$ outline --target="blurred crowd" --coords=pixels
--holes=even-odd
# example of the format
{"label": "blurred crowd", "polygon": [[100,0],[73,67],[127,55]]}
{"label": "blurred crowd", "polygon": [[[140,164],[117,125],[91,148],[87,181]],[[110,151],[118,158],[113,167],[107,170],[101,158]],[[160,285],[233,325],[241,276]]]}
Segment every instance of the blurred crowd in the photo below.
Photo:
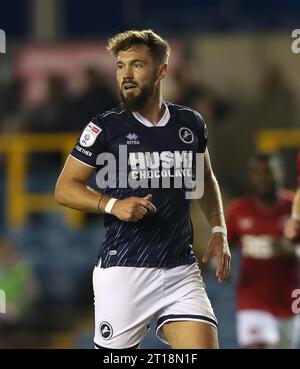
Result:
{"label": "blurred crowd", "polygon": [[[267,65],[261,77],[260,87],[254,99],[245,101],[242,97],[234,100],[227,96],[221,96],[199,78],[201,71],[188,64],[180,65],[171,71],[165,90],[165,96],[175,103],[192,107],[203,115],[209,129],[209,148],[215,171],[223,187],[231,196],[243,193],[247,187],[244,180],[245,168],[244,164],[255,149],[255,139],[259,130],[263,129],[300,127],[296,114],[295,98],[280,67],[275,65]],[[39,132],[80,132],[89,120],[97,113],[106,111],[119,104],[116,87],[113,81],[107,77],[105,71],[93,66],[89,66],[82,69],[83,82],[80,90],[75,92],[70,89],[70,80],[66,80],[65,76],[53,73],[46,76],[44,82],[46,87],[42,97],[37,104],[30,105],[24,103],[24,82],[19,78],[15,77],[4,83],[0,81],[0,134],[10,133]],[[232,173],[240,173],[234,177]]]}
{"label": "blurred crowd", "polygon": [[24,85],[19,79],[15,79],[0,87],[1,100],[0,111],[1,133],[48,132],[63,132],[80,131],[88,120],[98,112],[105,111],[116,105],[117,101],[114,93],[110,88],[104,72],[93,67],[88,67],[83,72],[84,81],[82,90],[76,95],[72,94],[68,88],[68,83],[63,75],[55,74],[51,74],[47,75],[44,82],[46,86],[44,95],[39,103],[29,107],[25,105],[22,97],[24,93]]}

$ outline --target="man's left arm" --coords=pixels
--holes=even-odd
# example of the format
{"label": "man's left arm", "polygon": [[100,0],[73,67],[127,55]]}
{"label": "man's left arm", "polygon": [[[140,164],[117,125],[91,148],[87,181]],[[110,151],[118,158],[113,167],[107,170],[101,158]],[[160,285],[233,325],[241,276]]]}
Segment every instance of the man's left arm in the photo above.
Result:
{"label": "man's left arm", "polygon": [[298,187],[295,196],[293,200],[291,217],[287,223],[285,227],[284,232],[285,237],[291,241],[298,242],[298,241],[300,237],[300,151],[299,149],[297,156],[296,163],[297,161],[297,173],[298,177],[297,179],[298,183]]}
{"label": "man's left arm", "polygon": [[284,234],[287,239],[291,241],[297,241],[300,237],[300,186],[299,186],[296,192],[293,202],[292,207],[292,211],[291,216],[284,228]]}
{"label": "man's left arm", "polygon": [[217,264],[216,275],[218,282],[222,283],[225,282],[229,275],[230,271],[230,263],[231,257],[227,239],[227,233],[225,220],[222,201],[219,185],[213,172],[211,166],[208,150],[206,148],[204,159],[204,193],[202,198],[198,200],[198,202],[206,218],[212,229],[212,236],[202,260],[204,263],[208,262],[211,257],[216,256],[217,258]]}

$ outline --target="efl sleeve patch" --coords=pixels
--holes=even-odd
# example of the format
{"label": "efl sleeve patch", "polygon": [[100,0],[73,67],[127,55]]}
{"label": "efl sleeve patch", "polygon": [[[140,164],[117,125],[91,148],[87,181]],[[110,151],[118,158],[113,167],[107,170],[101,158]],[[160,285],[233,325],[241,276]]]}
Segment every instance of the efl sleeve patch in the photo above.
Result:
{"label": "efl sleeve patch", "polygon": [[100,119],[98,119],[95,116],[87,125],[83,130],[76,143],[71,153],[72,156],[88,165],[97,168],[96,160],[99,153],[107,151],[105,135],[105,130]]}
{"label": "efl sleeve patch", "polygon": [[94,144],[97,137],[101,132],[103,130],[91,121],[86,127],[82,133],[80,139],[80,145],[84,147],[90,147]]}

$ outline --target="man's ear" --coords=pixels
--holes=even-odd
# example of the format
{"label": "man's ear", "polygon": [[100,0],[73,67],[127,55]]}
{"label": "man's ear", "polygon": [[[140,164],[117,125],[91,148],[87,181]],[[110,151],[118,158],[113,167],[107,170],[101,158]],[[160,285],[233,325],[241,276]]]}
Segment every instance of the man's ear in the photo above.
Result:
{"label": "man's ear", "polygon": [[162,64],[164,65],[159,66],[158,73],[158,79],[160,80],[164,79],[167,72],[167,69],[168,65],[166,64]]}

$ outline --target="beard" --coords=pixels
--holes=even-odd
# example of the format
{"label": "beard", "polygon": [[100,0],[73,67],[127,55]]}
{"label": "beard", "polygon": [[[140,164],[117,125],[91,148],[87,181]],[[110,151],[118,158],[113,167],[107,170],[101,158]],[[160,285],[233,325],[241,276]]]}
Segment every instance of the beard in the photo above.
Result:
{"label": "beard", "polygon": [[119,89],[119,96],[121,101],[124,108],[124,109],[132,111],[138,111],[142,109],[153,95],[155,90],[155,78],[151,78],[153,79],[146,85],[142,87],[135,83],[140,90],[141,91],[137,94],[130,93],[125,96],[123,92],[123,88]]}

